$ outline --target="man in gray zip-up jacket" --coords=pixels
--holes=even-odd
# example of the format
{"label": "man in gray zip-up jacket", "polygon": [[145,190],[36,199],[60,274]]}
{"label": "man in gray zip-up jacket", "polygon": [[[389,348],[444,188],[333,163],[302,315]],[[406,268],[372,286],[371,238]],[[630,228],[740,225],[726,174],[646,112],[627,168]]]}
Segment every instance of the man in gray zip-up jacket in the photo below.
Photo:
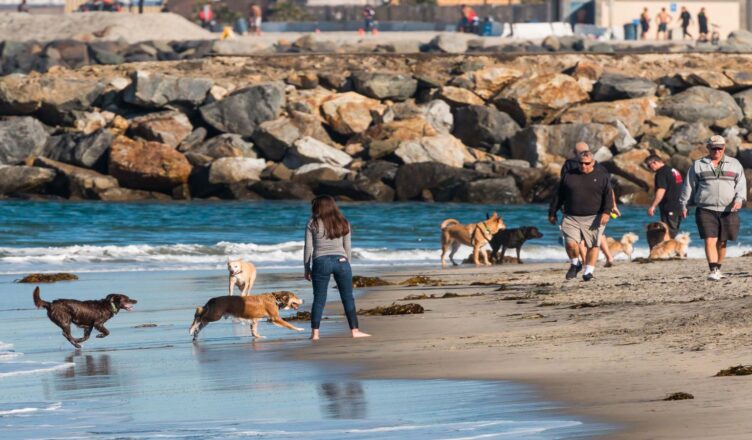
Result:
{"label": "man in gray zip-up jacket", "polygon": [[700,237],[705,241],[705,251],[710,270],[708,279],[717,281],[723,278],[720,268],[726,253],[727,240],[736,241],[740,224],[738,212],[744,204],[746,197],[746,181],[743,167],[736,159],[725,156],[725,141],[722,136],[714,135],[707,141],[708,155],[694,162],[687,174],[680,199],[683,217],[687,217],[687,205],[692,202],[697,205],[696,220]]}

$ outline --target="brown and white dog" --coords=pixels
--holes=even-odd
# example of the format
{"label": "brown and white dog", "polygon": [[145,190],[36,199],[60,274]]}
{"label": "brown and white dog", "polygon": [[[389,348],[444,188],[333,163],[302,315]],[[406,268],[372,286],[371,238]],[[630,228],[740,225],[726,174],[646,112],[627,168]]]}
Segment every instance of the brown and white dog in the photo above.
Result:
{"label": "brown and white dog", "polygon": [[235,284],[241,291],[241,296],[248,296],[256,278],[256,268],[252,263],[243,261],[242,259],[237,259],[235,260],[228,260],[227,266],[229,273],[229,295],[233,296]]}
{"label": "brown and white dog", "polygon": [[[502,218],[495,212],[491,215],[487,216],[487,220],[477,223],[465,225],[454,219],[446,219],[441,224],[441,244],[442,248],[441,263],[443,268],[445,265],[445,256],[447,252],[451,247],[449,258],[453,265],[458,265],[452,258],[461,245],[471,246],[473,249],[472,260],[475,265],[480,265],[479,256],[481,248],[491,241],[495,234],[501,229],[505,229],[505,225]],[[486,252],[481,253],[485,265],[491,265]]]}
{"label": "brown and white dog", "polygon": [[244,319],[251,320],[250,328],[254,338],[264,338],[258,332],[258,321],[263,318],[269,318],[269,321],[275,325],[297,331],[302,331],[302,328],[295,327],[283,320],[279,314],[279,309],[287,309],[292,308],[296,310],[304,302],[292,292],[282,291],[265,294],[234,297],[236,296],[221,296],[212,298],[202,307],[197,308],[194,316],[194,320],[189,330],[189,334],[196,340],[200,331],[208,324],[229,316]]}
{"label": "brown and white dog", "polygon": [[646,225],[646,232],[649,249],[651,250],[658,244],[670,239],[669,229],[667,225],[663,222],[653,222]]}
{"label": "brown and white dog", "polygon": [[617,241],[611,237],[607,237],[606,240],[610,253],[614,257],[621,253],[623,253],[627,255],[630,261],[632,260],[632,256],[634,249],[633,244],[640,239],[638,237],[636,234],[630,232],[623,235],[620,241]]}
{"label": "brown and white dog", "polygon": [[688,233],[677,234],[676,238],[666,240],[655,246],[651,249],[649,257],[652,260],[669,258],[675,255],[681,258],[687,258],[687,249],[690,242],[690,238]]}

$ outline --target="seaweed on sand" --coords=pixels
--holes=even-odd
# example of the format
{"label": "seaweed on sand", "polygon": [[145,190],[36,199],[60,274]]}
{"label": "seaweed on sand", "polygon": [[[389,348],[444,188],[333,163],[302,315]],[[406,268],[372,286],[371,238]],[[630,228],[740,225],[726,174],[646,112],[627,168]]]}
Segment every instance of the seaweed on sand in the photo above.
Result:
{"label": "seaweed on sand", "polygon": [[[311,313],[307,311],[298,311],[296,314],[285,318],[284,319],[288,321],[310,321],[311,319]],[[326,319],[328,318],[324,318],[322,319]]]}
{"label": "seaweed on sand", "polygon": [[384,316],[395,315],[416,314],[420,314],[424,313],[424,308],[419,304],[414,303],[402,304],[393,304],[389,306],[381,306],[371,309],[362,309],[358,311],[358,315],[380,315]]}
{"label": "seaweed on sand", "polygon": [[717,373],[714,377],[737,376],[741,376],[752,375],[752,365],[739,365],[733,366],[722,370]]}
{"label": "seaweed on sand", "polygon": [[694,396],[692,394],[684,392],[676,392],[667,396],[667,397],[661,400],[667,401],[688,400],[694,399]]}
{"label": "seaweed on sand", "polygon": [[443,281],[430,278],[430,277],[422,275],[417,275],[419,276],[414,276],[400,283],[402,285],[411,287],[420,285],[439,286],[443,286]]}
{"label": "seaweed on sand", "polygon": [[354,288],[372,287],[385,286],[391,285],[391,283],[378,277],[358,276],[357,275],[352,278]]}
{"label": "seaweed on sand", "polygon": [[470,297],[481,296],[485,295],[482,293],[464,294],[466,295],[449,292],[447,292],[440,296],[433,294],[429,295],[425,294],[415,294],[406,296],[401,300],[410,300],[433,299],[443,299],[465,297]]}
{"label": "seaweed on sand", "polygon": [[22,283],[53,283],[59,281],[71,281],[80,279],[76,275],[68,273],[54,273],[50,274],[40,273],[35,273],[26,276],[15,282]]}

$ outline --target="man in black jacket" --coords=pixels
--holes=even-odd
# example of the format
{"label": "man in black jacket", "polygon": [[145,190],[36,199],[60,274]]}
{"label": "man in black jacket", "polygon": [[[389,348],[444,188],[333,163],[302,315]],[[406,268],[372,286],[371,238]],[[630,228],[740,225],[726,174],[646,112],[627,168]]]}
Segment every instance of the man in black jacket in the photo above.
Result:
{"label": "man in black jacket", "polygon": [[591,152],[585,151],[578,155],[578,170],[569,172],[563,175],[557,193],[549,209],[549,221],[555,225],[557,221],[557,210],[562,209],[564,215],[561,225],[561,229],[565,239],[566,250],[571,263],[570,267],[566,275],[566,279],[574,279],[582,268],[582,264],[579,259],[579,243],[583,241],[587,249],[583,280],[588,281],[592,279],[595,266],[598,256],[598,249],[602,232],[610,217],[610,213],[614,203],[612,190],[608,173],[601,167],[597,167]]}
{"label": "man in black jacket", "polygon": [[664,222],[668,227],[670,237],[675,239],[682,221],[681,213],[682,209],[679,199],[681,194],[683,181],[681,173],[672,167],[666,166],[662,159],[654,154],[645,159],[645,165],[655,173],[655,197],[647,212],[652,217],[655,213],[655,209],[659,207],[661,222]]}

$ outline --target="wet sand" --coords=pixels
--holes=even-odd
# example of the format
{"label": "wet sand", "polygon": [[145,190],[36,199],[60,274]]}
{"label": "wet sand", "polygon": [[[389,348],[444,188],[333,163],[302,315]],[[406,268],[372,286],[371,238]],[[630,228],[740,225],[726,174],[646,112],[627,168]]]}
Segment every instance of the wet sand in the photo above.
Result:
{"label": "wet sand", "polygon": [[[706,281],[707,267],[703,259],[640,264],[621,261],[611,269],[597,268],[595,282],[564,281],[565,264],[527,264],[477,268],[465,267],[442,270],[413,269],[385,275],[385,279],[396,283],[418,273],[443,281],[443,286],[392,286],[368,288],[358,300],[358,308],[410,302],[420,303],[427,311],[422,315],[361,317],[361,328],[375,337],[355,341],[345,337],[324,338],[313,346],[296,350],[295,355],[308,360],[357,364],[363,378],[431,378],[512,380],[536,385],[546,398],[568,403],[570,411],[615,424],[618,429],[607,437],[612,439],[749,438],[752,384],[750,377],[713,377],[719,371],[734,365],[752,363],[752,315],[749,295],[752,284],[752,257],[728,259],[722,268],[729,277],[720,282]],[[402,301],[408,294],[442,295],[446,292],[483,295],[455,298]],[[663,401],[670,393],[685,392],[695,395],[693,400]],[[331,304],[330,312],[342,312],[340,304]]]}

